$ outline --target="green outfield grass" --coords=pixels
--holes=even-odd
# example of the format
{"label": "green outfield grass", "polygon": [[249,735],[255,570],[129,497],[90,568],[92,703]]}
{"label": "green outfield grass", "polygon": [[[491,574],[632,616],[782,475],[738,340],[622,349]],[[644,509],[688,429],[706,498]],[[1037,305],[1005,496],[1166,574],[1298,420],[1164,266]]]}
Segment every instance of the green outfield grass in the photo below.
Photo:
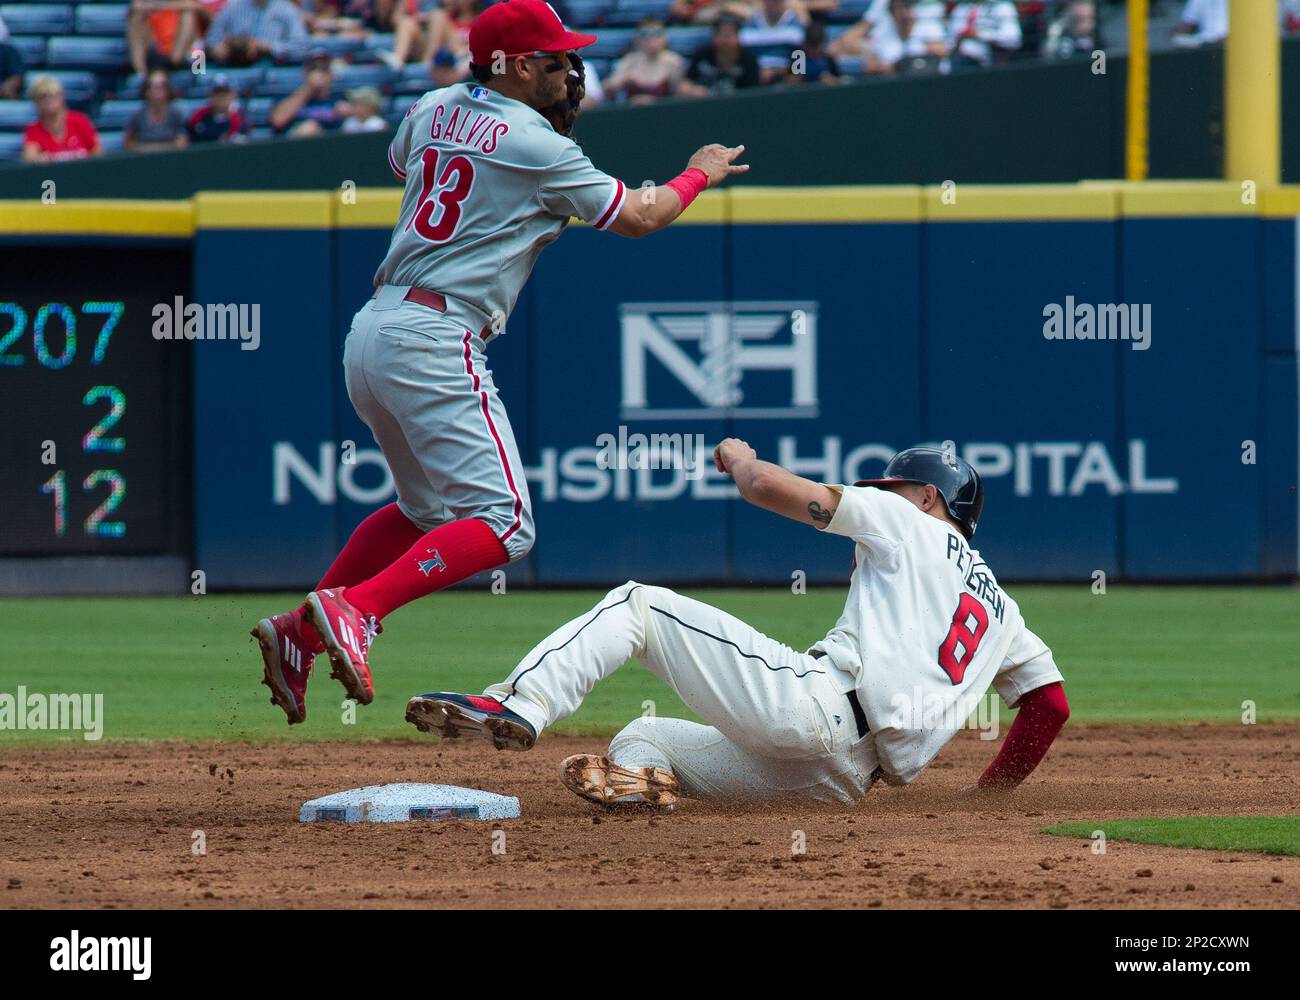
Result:
{"label": "green outfield grass", "polygon": [[[16,694],[18,684],[33,692],[103,692],[106,739],[357,739],[419,736],[401,717],[407,696],[432,689],[476,691],[504,677],[518,659],[556,625],[591,608],[601,591],[518,591],[502,595],[470,590],[434,595],[392,615],[372,657],[379,695],[373,705],[357,709],[354,726],[341,722],[342,690],[322,666],[309,689],[309,720],[291,730],[260,685],[261,661],[248,630],[259,617],[289,607],[301,595],[247,594],[173,598],[0,599],[0,623],[5,639],[0,668],[0,693]],[[1051,645],[1065,677],[1075,723],[1240,721],[1243,700],[1256,702],[1259,721],[1300,719],[1300,676],[1295,638],[1300,617],[1300,590],[1292,588],[1129,588],[1113,585],[1104,597],[1080,587],[1011,587],[1031,627]],[[796,596],[783,589],[714,590],[683,588],[684,592],[735,613],[769,634],[803,649],[832,627],[842,607],[843,590],[827,588]],[[686,712],[664,685],[634,663],[598,687],[578,714],[560,727],[569,732],[609,734],[642,712],[642,702],[652,699],[660,716]],[[68,734],[0,731],[0,743],[67,741]]]}
{"label": "green outfield grass", "polygon": [[1300,816],[1249,816],[1245,817],[1202,817],[1114,820],[1095,822],[1070,822],[1047,827],[1045,833],[1090,839],[1097,829],[1103,830],[1107,839],[1165,846],[1226,851],[1257,852],[1300,856]]}

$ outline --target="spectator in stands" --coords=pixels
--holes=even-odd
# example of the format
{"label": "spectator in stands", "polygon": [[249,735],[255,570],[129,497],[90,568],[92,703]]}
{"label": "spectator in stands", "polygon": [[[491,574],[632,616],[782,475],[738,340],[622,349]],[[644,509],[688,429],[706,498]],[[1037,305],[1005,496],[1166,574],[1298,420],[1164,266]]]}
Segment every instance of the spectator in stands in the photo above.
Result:
{"label": "spectator in stands", "polygon": [[9,100],[21,99],[24,61],[18,48],[10,43],[8,29],[0,17],[0,99]]}
{"label": "spectator in stands", "polygon": [[124,148],[135,151],[152,152],[183,148],[188,145],[189,139],[183,114],[173,103],[175,96],[168,73],[160,68],[149,72],[142,83],[140,95],[145,104],[129,118],[125,129]]}
{"label": "spectator in stands", "polygon": [[826,30],[824,22],[812,21],[805,30],[803,41],[793,54],[789,69],[786,74],[786,82],[793,83],[812,82],[837,83],[843,80],[837,61],[826,44]]}
{"label": "spectator in stands", "polygon": [[866,73],[881,74],[938,68],[939,62],[948,55],[947,37],[945,25],[946,10],[942,2],[916,2],[912,0],[886,0],[872,4],[862,18],[828,47],[834,56],[862,58]]}
{"label": "spectator in stands", "polygon": [[62,85],[55,77],[39,76],[31,84],[29,95],[35,106],[37,119],[27,126],[23,136],[22,159],[26,162],[38,163],[75,159],[101,155],[103,151],[99,136],[89,118],[80,112],[67,107]]}
{"label": "spectator in stands", "polygon": [[466,78],[462,64],[450,50],[443,49],[435,52],[431,64],[430,74],[435,88],[449,86]]}
{"label": "spectator in stands", "polygon": [[604,103],[606,98],[604,84],[595,64],[590,62],[584,64],[585,95],[581,103],[581,110],[590,110]]}
{"label": "spectator in stands", "polygon": [[347,105],[341,131],[347,134],[386,131],[389,127],[388,122],[381,116],[382,100],[380,93],[374,87],[360,87],[347,92]]}
{"label": "spectator in stands", "polygon": [[308,38],[303,12],[289,0],[231,0],[216,17],[207,32],[206,45],[209,58],[220,64],[235,66],[251,65],[266,57],[291,62],[302,57]]}
{"label": "spectator in stands", "polygon": [[468,78],[469,55],[468,38],[469,29],[481,11],[481,0],[402,0],[395,24],[394,50],[386,59],[396,69],[408,63],[415,52],[415,61],[427,63],[439,52],[450,52],[462,69],[460,79]]}
{"label": "spectator in stands", "polygon": [[1280,15],[1284,34],[1300,33],[1300,0],[1282,0]]}
{"label": "spectator in stands", "polygon": [[998,57],[1018,51],[1023,41],[1018,11],[1012,0],[980,0],[980,2],[965,2],[956,4],[949,17],[948,32],[951,40],[953,69],[991,66]]}
{"label": "spectator in stands", "polygon": [[689,63],[686,78],[679,86],[679,92],[685,96],[703,96],[729,93],[736,89],[758,86],[761,82],[760,69],[755,55],[741,45],[739,35],[740,22],[729,14],[718,19],[714,26],[711,41],[697,50]]}
{"label": "spectator in stands", "polygon": [[666,30],[662,22],[654,18],[647,18],[638,25],[633,50],[618,60],[605,84],[606,93],[613,99],[623,98],[633,104],[644,104],[675,93],[685,76],[686,62],[683,56],[669,48]]}
{"label": "spectator in stands", "polygon": [[206,9],[196,0],[134,0],[129,9],[127,25],[127,37],[130,62],[134,71],[142,74],[152,67],[175,69],[187,66],[201,27],[200,16],[204,18],[202,23],[206,24]]}
{"label": "spectator in stands", "polygon": [[1228,34],[1229,26],[1228,0],[1187,0],[1179,23],[1173,29],[1174,38],[1184,44],[1195,45],[1222,42]]}
{"label": "spectator in stands", "polygon": [[693,24],[702,25],[715,23],[720,17],[727,15],[744,22],[753,13],[754,5],[746,0],[672,0],[669,10],[669,21],[675,23]]}
{"label": "spectator in stands", "polygon": [[328,55],[314,52],[303,66],[303,81],[297,89],[274,106],[269,117],[269,123],[276,133],[297,138],[317,136],[340,127],[349,109],[344,102],[337,102],[331,98],[334,79]]}
{"label": "spectator in stands", "polygon": [[1071,0],[1062,13],[1048,28],[1043,50],[1044,57],[1051,59],[1074,57],[1080,55],[1088,55],[1099,48],[1096,32],[1096,10],[1094,0]]}
{"label": "spectator in stands", "polygon": [[367,37],[372,32],[386,33],[393,30],[398,5],[397,0],[303,0],[304,16],[308,31],[313,36]]}
{"label": "spectator in stands", "polygon": [[744,46],[758,48],[782,46],[793,48],[803,41],[804,29],[811,19],[798,0],[762,0],[740,30],[740,40]]}
{"label": "spectator in stands", "polygon": [[192,142],[239,142],[246,138],[247,123],[237,101],[235,90],[228,77],[220,73],[214,78],[206,104],[196,110],[190,119],[187,130]]}

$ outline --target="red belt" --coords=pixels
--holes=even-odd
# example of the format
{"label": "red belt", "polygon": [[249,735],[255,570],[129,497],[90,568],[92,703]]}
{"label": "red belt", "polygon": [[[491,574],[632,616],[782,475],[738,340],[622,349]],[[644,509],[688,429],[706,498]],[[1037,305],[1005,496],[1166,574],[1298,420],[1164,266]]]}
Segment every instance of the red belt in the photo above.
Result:
{"label": "red belt", "polygon": [[[441,293],[412,285],[404,296],[404,301],[417,303],[444,313],[447,308],[445,296]],[[374,298],[378,296],[380,290],[376,289]]]}

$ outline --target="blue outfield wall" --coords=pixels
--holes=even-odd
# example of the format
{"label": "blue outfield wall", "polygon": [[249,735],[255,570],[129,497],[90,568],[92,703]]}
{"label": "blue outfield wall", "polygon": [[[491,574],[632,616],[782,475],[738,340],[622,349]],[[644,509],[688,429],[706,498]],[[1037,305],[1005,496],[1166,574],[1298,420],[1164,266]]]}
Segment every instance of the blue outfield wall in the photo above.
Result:
{"label": "blue outfield wall", "polygon": [[[1294,577],[1297,572],[1298,190],[1278,188],[1245,205],[1236,185],[1096,185],[1027,188],[921,189],[740,189],[706,194],[681,225],[637,242],[576,225],[546,252],[490,359],[523,455],[539,526],[531,557],[509,570],[510,582],[602,584],[627,579],[788,583],[801,571],[810,582],[843,580],[853,555],[847,543],[749,508],[714,471],[599,469],[597,436],[640,433],[744,437],[764,456],[816,479],[839,482],[875,474],[892,451],[914,443],[950,441],[985,474],[988,498],[976,543],[1005,579],[1177,579]],[[314,583],[357,522],[393,494],[374,442],[348,405],[340,361],[351,316],[367,297],[398,204],[396,191],[362,189],[353,205],[329,195],[200,195],[196,200],[195,299],[202,302],[261,302],[262,347],[248,353],[195,344],[196,564],[216,587],[303,587]],[[1151,345],[1045,338],[1045,307],[1073,303],[1150,306]]]}

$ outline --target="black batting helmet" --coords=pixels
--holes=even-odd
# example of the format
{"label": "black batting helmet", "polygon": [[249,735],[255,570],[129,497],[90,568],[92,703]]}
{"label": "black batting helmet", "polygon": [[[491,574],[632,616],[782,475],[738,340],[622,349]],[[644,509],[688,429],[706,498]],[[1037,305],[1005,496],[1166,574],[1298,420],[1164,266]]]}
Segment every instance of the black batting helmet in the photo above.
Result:
{"label": "black batting helmet", "polygon": [[947,510],[959,525],[967,540],[971,539],[976,529],[984,501],[983,485],[979,475],[969,463],[954,454],[949,454],[937,448],[917,447],[898,452],[888,463],[881,478],[856,481],[855,486],[875,486],[901,482],[933,485],[945,499]]}

